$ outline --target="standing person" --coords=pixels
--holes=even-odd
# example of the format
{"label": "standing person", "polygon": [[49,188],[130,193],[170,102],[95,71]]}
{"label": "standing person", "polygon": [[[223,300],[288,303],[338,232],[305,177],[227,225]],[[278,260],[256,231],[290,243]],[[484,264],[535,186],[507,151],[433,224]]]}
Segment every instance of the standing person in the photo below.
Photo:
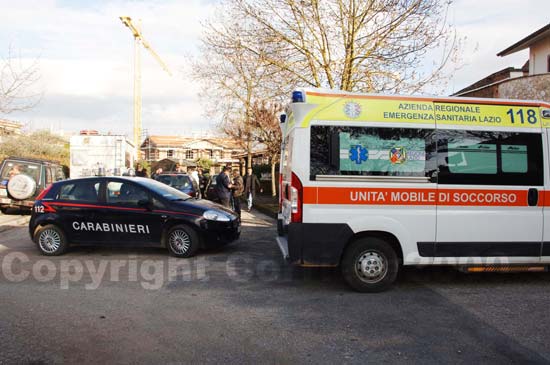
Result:
{"label": "standing person", "polygon": [[188,173],[192,180],[193,180],[193,184],[197,193],[197,197],[201,199],[201,195],[199,185],[200,184],[198,172],[196,168],[197,167],[189,167],[188,169]]}
{"label": "standing person", "polygon": [[138,163],[136,167],[135,175],[139,177],[148,177],[147,170],[143,167],[141,163]]}
{"label": "standing person", "polygon": [[215,189],[220,200],[221,204],[227,208],[231,208],[230,204],[231,194],[231,189],[233,186],[231,183],[230,174],[231,168],[227,166],[223,168],[221,173],[217,176],[216,181],[216,185]]}
{"label": "standing person", "polygon": [[204,191],[207,183],[207,179],[205,175],[204,177],[203,170],[203,169],[199,167],[198,170],[199,185],[199,189],[201,194],[201,198],[204,194]]}
{"label": "standing person", "polygon": [[245,187],[244,191],[247,201],[247,205],[249,213],[253,204],[253,199],[255,198],[256,192],[257,187],[260,187],[260,192],[263,192],[263,189],[261,189],[259,180],[258,180],[257,176],[253,174],[252,168],[247,168],[247,174],[245,177]]}
{"label": "standing person", "polygon": [[233,170],[233,190],[232,188],[233,196],[234,208],[235,212],[239,215],[239,218],[241,215],[241,211],[240,198],[243,194],[244,190],[244,183],[243,179],[240,174],[238,169]]}

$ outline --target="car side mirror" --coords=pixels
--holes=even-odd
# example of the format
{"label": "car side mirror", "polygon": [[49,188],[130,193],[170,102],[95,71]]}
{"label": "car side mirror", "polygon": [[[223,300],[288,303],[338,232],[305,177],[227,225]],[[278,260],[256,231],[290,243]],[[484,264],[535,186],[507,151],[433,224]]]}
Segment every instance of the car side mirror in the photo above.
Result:
{"label": "car side mirror", "polygon": [[137,202],[138,207],[143,208],[150,211],[153,210],[153,202],[150,200],[146,199],[142,199]]}

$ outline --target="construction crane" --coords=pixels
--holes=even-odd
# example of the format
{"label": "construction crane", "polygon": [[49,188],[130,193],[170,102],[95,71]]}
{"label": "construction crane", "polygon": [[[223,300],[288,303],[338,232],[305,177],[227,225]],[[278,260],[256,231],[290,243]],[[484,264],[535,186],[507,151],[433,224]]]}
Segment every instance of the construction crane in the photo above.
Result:
{"label": "construction crane", "polygon": [[142,100],[141,93],[141,44],[155,58],[163,69],[172,77],[172,74],[168,67],[160,57],[152,48],[149,43],[145,40],[141,31],[141,20],[138,19],[137,26],[133,23],[131,18],[127,16],[121,16],[120,19],[125,26],[129,28],[133,35],[134,39],[134,115],[133,138],[136,150],[136,154],[139,155],[140,139],[142,132],[141,109],[141,104]]}

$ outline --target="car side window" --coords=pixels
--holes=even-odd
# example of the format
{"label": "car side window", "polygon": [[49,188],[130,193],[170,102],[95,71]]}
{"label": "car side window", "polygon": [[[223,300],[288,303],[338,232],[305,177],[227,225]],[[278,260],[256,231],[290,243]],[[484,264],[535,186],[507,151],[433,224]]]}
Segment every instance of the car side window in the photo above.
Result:
{"label": "car side window", "polygon": [[149,195],[147,191],[141,187],[135,184],[128,182],[111,181],[107,185],[107,194],[106,199],[108,204],[120,205],[130,207],[139,207],[138,202],[145,200],[149,200]]}
{"label": "car side window", "polygon": [[48,185],[50,184],[54,181],[53,179],[52,172],[52,168],[48,166],[45,168],[46,174],[46,178],[45,182],[47,186]]}
{"label": "car side window", "polygon": [[72,183],[63,185],[60,189],[58,195],[57,199],[59,200],[76,201],[92,203],[97,203],[98,201],[100,182],[84,182],[80,182]]}

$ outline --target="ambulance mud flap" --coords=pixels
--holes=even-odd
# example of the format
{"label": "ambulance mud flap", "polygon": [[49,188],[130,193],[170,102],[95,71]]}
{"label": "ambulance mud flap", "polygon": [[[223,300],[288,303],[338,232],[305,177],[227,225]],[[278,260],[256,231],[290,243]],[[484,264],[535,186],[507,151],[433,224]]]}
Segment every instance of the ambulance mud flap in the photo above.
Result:
{"label": "ambulance mud flap", "polygon": [[339,262],[344,249],[349,240],[353,236],[353,232],[347,224],[296,223],[291,223],[288,227],[288,250],[290,262],[298,263],[309,266],[337,266]]}

